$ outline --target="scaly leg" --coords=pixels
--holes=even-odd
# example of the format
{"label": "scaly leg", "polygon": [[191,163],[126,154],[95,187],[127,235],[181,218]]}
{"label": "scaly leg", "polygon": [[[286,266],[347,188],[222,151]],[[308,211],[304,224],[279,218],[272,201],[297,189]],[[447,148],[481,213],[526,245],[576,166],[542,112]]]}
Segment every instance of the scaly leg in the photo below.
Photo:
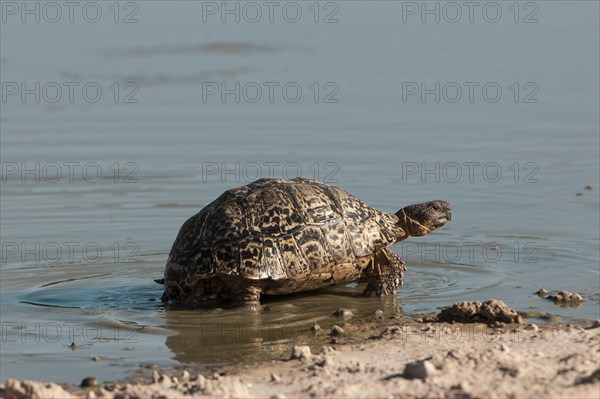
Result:
{"label": "scaly leg", "polygon": [[231,287],[232,297],[231,303],[229,305],[230,308],[237,307],[244,307],[254,309],[260,309],[260,295],[262,290],[258,281],[247,279],[242,279],[235,287]]}
{"label": "scaly leg", "polygon": [[375,254],[371,261],[371,265],[365,270],[364,277],[367,281],[367,286],[362,295],[369,296],[380,296],[394,294],[398,288],[402,285],[403,274],[406,269],[402,260],[398,255],[388,248],[384,248]]}

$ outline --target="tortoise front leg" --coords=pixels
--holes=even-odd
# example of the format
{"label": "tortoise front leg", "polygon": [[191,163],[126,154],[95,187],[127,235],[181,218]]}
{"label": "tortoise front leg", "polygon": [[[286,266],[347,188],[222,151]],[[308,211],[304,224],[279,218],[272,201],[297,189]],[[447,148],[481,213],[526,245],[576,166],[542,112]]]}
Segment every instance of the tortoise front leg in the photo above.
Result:
{"label": "tortoise front leg", "polygon": [[378,252],[372,257],[371,264],[365,271],[363,276],[367,281],[367,286],[362,294],[365,296],[380,296],[394,294],[399,287],[403,284],[403,275],[406,268],[403,261],[398,255],[388,248],[384,248]]}

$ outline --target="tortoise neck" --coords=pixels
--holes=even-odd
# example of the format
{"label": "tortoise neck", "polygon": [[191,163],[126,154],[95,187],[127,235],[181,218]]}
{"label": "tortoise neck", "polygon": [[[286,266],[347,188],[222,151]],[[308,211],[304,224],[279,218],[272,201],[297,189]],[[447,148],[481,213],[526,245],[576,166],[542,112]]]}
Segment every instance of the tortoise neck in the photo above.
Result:
{"label": "tortoise neck", "polygon": [[[401,239],[405,239],[409,236],[416,236],[426,234],[432,230],[430,229],[409,216],[404,209],[401,209],[395,214],[398,218],[398,225],[405,231],[406,235]],[[417,235],[413,233],[418,232]]]}

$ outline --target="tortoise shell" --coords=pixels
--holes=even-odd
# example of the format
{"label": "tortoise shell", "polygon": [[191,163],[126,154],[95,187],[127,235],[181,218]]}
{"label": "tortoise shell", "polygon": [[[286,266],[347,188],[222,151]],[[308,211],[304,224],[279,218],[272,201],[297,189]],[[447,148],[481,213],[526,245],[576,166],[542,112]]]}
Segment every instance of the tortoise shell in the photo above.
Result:
{"label": "tortoise shell", "polygon": [[385,213],[371,207],[342,189],[304,178],[289,180],[261,179],[245,186],[229,190],[184,223],[172,247],[165,271],[165,280],[194,280],[213,277],[217,275],[234,275],[253,280],[271,279],[276,280],[300,279],[313,274],[331,273],[337,265],[350,264],[359,258],[373,255],[379,250],[400,240],[407,235],[398,224],[398,218],[394,215]]}

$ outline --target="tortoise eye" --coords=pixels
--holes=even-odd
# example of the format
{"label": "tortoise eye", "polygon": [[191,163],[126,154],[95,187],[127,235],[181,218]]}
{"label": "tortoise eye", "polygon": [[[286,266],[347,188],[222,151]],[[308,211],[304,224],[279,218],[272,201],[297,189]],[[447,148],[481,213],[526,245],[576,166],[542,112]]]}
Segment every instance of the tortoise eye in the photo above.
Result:
{"label": "tortoise eye", "polygon": [[437,203],[435,203],[431,205],[431,208],[435,211],[440,211],[441,208],[440,207]]}

